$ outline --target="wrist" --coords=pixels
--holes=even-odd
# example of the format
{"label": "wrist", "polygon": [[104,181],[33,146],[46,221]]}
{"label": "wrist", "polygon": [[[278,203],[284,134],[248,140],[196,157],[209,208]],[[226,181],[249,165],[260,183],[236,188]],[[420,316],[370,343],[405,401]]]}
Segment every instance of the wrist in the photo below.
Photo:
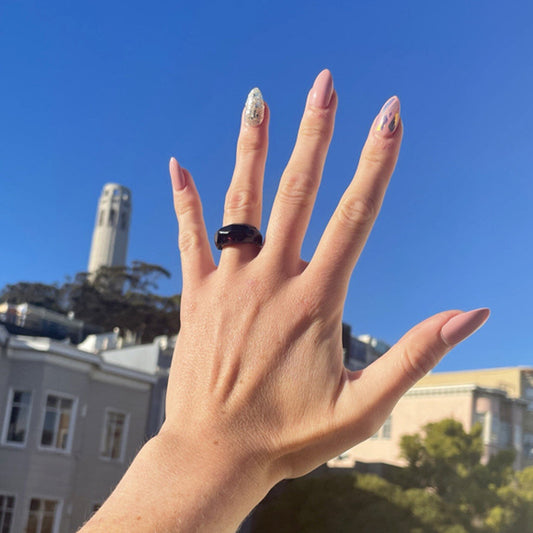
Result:
{"label": "wrist", "polygon": [[225,442],[202,437],[199,432],[196,438],[190,442],[165,428],[151,441],[153,459],[167,475],[167,489],[172,494],[171,498],[187,504],[177,509],[171,520],[181,525],[176,531],[200,531],[233,532],[251,511],[280,479],[265,463],[246,453],[238,446],[231,446]]}
{"label": "wrist", "polygon": [[161,531],[168,532],[234,532],[253,508],[278,480],[270,471],[255,460],[235,450],[226,449],[216,441],[203,441],[199,438],[189,444],[172,432],[163,430],[145,444],[119,484],[101,509],[85,527],[83,533],[104,531],[127,532]]}

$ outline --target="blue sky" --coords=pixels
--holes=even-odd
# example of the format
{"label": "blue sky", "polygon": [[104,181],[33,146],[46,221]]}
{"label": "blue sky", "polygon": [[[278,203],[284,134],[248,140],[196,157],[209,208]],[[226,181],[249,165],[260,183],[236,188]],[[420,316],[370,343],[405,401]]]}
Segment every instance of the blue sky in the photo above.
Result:
{"label": "blue sky", "polygon": [[344,317],[356,333],[369,333],[392,343],[407,329],[430,314],[449,308],[492,307],[492,318],[482,330],[450,354],[439,366],[440,370],[533,364],[531,345],[533,284],[531,151],[533,120],[533,72],[531,65],[533,4],[529,2],[390,2],[266,2],[85,2],[9,0],[0,3],[0,220],[2,227],[0,286],[19,281],[55,282],[86,268],[98,197],[105,182],[116,181],[132,189],[133,213],[128,257],[164,265],[174,276],[160,288],[167,295],[181,290],[176,224],[171,203],[167,161],[172,154],[193,173],[201,193],[210,234],[220,226],[225,191],[231,175],[241,110],[249,89],[259,85],[271,109],[270,148],[265,181],[265,218],[293,144],[306,95],[316,74],[326,66],[332,71],[339,100],[336,128],[303,254],[308,260],[326,222],[353,173],[361,146],[373,117],[391,94],[400,95],[405,131],[402,152],[382,212],[352,279]]}

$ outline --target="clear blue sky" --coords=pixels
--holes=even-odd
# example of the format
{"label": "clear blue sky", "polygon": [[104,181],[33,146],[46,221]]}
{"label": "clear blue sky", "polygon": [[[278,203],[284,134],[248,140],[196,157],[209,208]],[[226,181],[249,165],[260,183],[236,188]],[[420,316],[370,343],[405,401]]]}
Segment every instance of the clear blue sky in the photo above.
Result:
{"label": "clear blue sky", "polygon": [[180,292],[181,286],[174,217],[167,168],[171,154],[192,171],[202,195],[209,232],[213,233],[221,223],[223,198],[231,173],[242,105],[250,88],[259,85],[271,109],[271,142],[266,174],[266,213],[273,198],[279,176],[291,150],[305,98],[316,74],[326,66],[332,70],[339,99],[336,129],[304,251],[308,260],[328,217],[350,179],[369,125],[384,101],[393,94],[400,95],[405,131],[402,153],[380,217],[352,280],[344,315],[355,333],[368,333],[393,343],[405,330],[432,313],[451,308],[492,307],[493,315],[483,330],[459,347],[439,366],[440,370],[533,364],[531,343],[533,286],[532,216],[533,72],[531,67],[533,4],[529,2],[422,1],[342,2],[291,1],[217,2],[103,2],[7,0],[0,4],[0,220],[2,228],[0,285],[22,281],[62,282],[64,277],[86,269],[97,200],[104,182],[115,181],[131,187],[134,205],[128,258],[158,263],[172,271],[173,279],[161,285],[162,293]]}

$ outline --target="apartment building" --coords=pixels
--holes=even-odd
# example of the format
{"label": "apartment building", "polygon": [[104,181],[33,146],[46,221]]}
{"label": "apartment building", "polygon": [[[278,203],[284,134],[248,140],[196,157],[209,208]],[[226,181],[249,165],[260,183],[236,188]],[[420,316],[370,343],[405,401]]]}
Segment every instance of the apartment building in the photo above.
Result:
{"label": "apartment building", "polygon": [[5,533],[69,533],[76,530],[102,503],[119,480],[144,441],[158,429],[164,415],[162,408],[167,371],[159,365],[166,358],[170,364],[168,349],[158,340],[150,345],[102,351],[95,345],[92,352],[85,346],[81,349],[68,343],[47,338],[11,335],[0,325],[0,532]]}
{"label": "apartment building", "polygon": [[461,422],[468,432],[476,422],[483,425],[484,461],[500,450],[512,448],[516,451],[515,469],[520,469],[533,464],[533,368],[516,368],[486,369],[460,372],[430,373],[402,397],[385,423],[372,438],[356,446],[328,463],[331,467],[352,466],[358,461],[367,462],[381,462],[402,466],[406,463],[400,456],[400,441],[403,434],[419,433],[425,424],[451,417]]}

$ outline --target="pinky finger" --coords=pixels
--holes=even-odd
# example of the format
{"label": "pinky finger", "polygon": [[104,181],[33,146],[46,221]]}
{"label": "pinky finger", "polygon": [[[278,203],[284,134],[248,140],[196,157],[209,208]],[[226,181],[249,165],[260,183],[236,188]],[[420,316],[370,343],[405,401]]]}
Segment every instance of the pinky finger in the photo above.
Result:
{"label": "pinky finger", "polygon": [[173,191],[173,200],[179,228],[179,241],[184,288],[190,284],[194,284],[209,274],[216,268],[210,248],[206,229],[203,217],[201,201],[190,173],[179,165],[176,159],[172,157],[169,163],[169,168]]}

